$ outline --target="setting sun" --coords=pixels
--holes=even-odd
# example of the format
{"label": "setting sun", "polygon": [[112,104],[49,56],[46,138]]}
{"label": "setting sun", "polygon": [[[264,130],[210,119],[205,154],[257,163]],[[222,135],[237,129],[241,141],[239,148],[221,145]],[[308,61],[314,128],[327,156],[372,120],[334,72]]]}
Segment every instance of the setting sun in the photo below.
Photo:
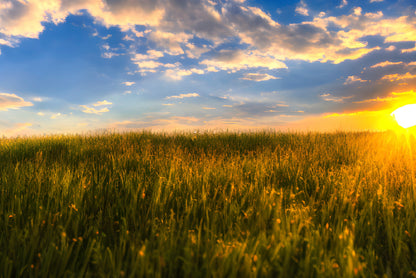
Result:
{"label": "setting sun", "polygon": [[390,114],[394,116],[397,122],[401,127],[405,128],[409,128],[416,125],[416,104],[410,104],[399,108]]}

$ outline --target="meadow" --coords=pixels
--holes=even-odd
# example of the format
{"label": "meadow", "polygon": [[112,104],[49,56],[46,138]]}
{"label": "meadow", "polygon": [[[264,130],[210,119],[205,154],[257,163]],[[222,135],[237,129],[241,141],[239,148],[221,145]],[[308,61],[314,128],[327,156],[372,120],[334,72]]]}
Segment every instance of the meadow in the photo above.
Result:
{"label": "meadow", "polygon": [[159,134],[147,132],[131,132],[121,134],[69,135],[0,139],[0,277],[320,277],[416,277],[416,190],[415,185],[416,141],[413,135],[388,132],[282,133],[276,132],[236,133],[194,133]]}

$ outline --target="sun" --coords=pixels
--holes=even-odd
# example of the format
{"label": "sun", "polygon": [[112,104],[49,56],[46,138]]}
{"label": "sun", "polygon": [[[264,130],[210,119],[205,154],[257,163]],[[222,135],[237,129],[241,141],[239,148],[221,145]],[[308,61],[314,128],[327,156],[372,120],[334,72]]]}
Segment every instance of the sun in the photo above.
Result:
{"label": "sun", "polygon": [[410,104],[399,108],[390,114],[395,118],[395,119],[400,126],[404,128],[409,128],[413,126],[416,126],[416,104]]}

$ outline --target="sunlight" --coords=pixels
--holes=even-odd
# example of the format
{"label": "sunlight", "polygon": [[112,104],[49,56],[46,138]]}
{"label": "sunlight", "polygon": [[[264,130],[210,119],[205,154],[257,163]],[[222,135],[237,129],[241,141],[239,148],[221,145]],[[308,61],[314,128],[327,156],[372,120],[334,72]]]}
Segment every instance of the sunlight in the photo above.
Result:
{"label": "sunlight", "polygon": [[399,125],[404,128],[409,128],[416,125],[416,104],[410,104],[399,108],[390,114],[396,119],[396,120]]}

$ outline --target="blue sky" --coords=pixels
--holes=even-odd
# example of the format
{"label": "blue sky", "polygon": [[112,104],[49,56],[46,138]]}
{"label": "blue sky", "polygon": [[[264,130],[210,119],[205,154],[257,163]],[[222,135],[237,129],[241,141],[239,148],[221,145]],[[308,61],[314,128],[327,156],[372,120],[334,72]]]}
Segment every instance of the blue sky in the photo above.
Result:
{"label": "blue sky", "polygon": [[106,129],[119,130],[148,128],[154,130],[221,130],[274,128],[284,130],[385,129],[392,126],[390,114],[397,107],[416,102],[416,2],[408,0],[271,1],[261,0],[49,0],[3,0],[0,4],[0,133],[7,136],[24,134],[73,133]]}

